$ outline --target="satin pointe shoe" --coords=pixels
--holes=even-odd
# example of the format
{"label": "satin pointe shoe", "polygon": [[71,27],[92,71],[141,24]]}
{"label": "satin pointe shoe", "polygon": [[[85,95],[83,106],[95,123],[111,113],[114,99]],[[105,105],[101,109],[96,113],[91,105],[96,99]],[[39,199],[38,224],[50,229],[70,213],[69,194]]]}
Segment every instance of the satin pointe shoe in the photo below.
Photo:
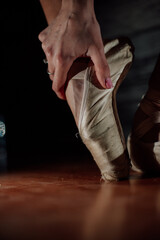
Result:
{"label": "satin pointe shoe", "polygon": [[159,83],[160,75],[160,54],[158,59],[149,81],[147,93],[143,97],[135,114],[133,124],[132,130],[127,142],[130,158],[131,158],[132,166],[133,170],[141,172],[145,174],[153,175],[160,175],[160,87]]}
{"label": "satin pointe shoe", "polygon": [[130,168],[130,163],[127,154],[125,140],[118,115],[116,103],[116,93],[121,83],[127,74],[131,65],[133,58],[133,48],[131,44],[126,41],[116,39],[105,43],[104,50],[110,69],[111,78],[113,86],[113,89],[103,89],[99,84],[96,78],[94,66],[89,66],[85,69],[74,76],[68,83],[66,90],[66,98],[72,112],[82,140],[92,155],[100,170],[101,171],[102,179],[110,181],[123,179],[128,177]]}
{"label": "satin pointe shoe", "polygon": [[140,105],[136,113],[135,118],[141,117],[143,113],[143,119],[139,123],[134,126],[130,135],[128,138],[128,149],[131,160],[133,170],[139,172],[147,174],[160,174],[160,92],[150,88],[146,94],[141,101]]}

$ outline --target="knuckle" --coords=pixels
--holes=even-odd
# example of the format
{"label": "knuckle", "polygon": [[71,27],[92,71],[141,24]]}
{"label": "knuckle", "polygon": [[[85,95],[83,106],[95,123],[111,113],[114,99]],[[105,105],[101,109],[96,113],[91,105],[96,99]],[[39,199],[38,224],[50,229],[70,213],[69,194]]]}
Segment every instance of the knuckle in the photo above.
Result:
{"label": "knuckle", "polygon": [[58,65],[63,65],[64,61],[64,56],[60,53],[55,56],[57,66]]}
{"label": "knuckle", "polygon": [[43,38],[43,33],[41,32],[38,36],[38,38],[41,42]]}
{"label": "knuckle", "polygon": [[53,51],[52,47],[47,46],[45,50],[47,56],[52,56],[53,55]]}
{"label": "knuckle", "polygon": [[39,33],[38,37],[40,41],[43,41],[46,36],[46,31],[44,29],[43,31]]}
{"label": "knuckle", "polygon": [[52,47],[48,46],[47,43],[43,42],[45,43],[42,43],[42,48],[44,51],[47,57],[48,56],[52,56],[53,55],[53,51]]}

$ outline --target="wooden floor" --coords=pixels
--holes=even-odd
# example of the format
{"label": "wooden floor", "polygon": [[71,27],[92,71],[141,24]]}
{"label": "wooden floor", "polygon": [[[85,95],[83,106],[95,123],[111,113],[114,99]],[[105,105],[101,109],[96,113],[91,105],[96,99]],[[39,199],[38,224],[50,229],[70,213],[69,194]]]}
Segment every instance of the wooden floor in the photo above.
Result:
{"label": "wooden floor", "polygon": [[59,240],[65,239],[76,240],[115,240],[160,239],[160,178],[145,178],[136,173],[131,173],[130,179],[124,181],[112,183],[101,183],[99,172],[96,166],[87,164],[83,162],[82,164],[76,163],[62,164],[51,166],[43,166],[38,168],[22,171],[22,170],[6,173],[0,175],[0,240],[27,240],[31,239],[44,240],[52,239]]}

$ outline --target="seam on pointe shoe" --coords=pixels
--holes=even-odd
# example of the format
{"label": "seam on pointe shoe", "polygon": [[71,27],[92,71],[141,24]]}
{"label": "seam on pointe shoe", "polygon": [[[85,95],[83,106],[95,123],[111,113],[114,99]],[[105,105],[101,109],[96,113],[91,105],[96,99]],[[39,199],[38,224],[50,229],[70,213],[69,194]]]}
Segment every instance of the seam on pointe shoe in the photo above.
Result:
{"label": "seam on pointe shoe", "polygon": [[131,61],[126,64],[123,69],[119,77],[119,78],[116,83],[112,92],[112,108],[115,121],[116,122],[116,126],[118,131],[119,137],[123,146],[124,150],[126,149],[126,143],[122,127],[121,122],[119,118],[118,110],[117,106],[117,102],[116,98],[117,92],[120,86],[126,77],[127,73],[128,73],[132,63],[133,59],[133,55],[131,51],[130,50],[129,48],[130,54],[131,52]]}
{"label": "seam on pointe shoe", "polygon": [[81,136],[81,125],[84,113],[83,114],[84,110],[83,112],[84,108],[84,104],[86,92],[86,77],[88,70],[88,68],[87,68],[84,75],[84,85],[82,99],[81,104],[79,117],[78,126],[79,132]]}
{"label": "seam on pointe shoe", "polygon": [[84,114],[85,107],[88,94],[89,88],[90,85],[87,82],[87,78],[89,78],[89,82],[90,84],[90,80],[93,74],[91,74],[91,68],[93,67],[88,67],[85,72],[84,81],[84,89],[83,93],[81,106],[80,111],[80,115],[78,125],[79,131],[81,135],[81,127]]}

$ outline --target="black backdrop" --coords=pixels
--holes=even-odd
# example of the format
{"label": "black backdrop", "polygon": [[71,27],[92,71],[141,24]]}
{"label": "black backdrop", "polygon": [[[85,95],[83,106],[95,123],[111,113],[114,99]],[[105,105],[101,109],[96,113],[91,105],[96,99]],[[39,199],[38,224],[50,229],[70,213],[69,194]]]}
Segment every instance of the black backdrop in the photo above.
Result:
{"label": "black backdrop", "polygon": [[25,2],[19,1],[13,3],[11,0],[10,5],[3,5],[4,9],[1,13],[1,17],[3,22],[3,29],[1,49],[2,55],[2,64],[3,78],[1,78],[1,114],[4,114],[6,125],[6,136],[8,155],[16,158],[14,160],[19,156],[29,156],[32,154],[40,155],[44,153],[51,154],[62,152],[70,152],[76,148],[72,145],[78,143],[75,140],[75,134],[77,131],[74,121],[66,102],[59,100],[55,95],[51,89],[51,83],[46,72],[46,67],[43,62],[44,55],[41,49],[41,45],[38,39],[38,33],[47,26],[39,1]]}

